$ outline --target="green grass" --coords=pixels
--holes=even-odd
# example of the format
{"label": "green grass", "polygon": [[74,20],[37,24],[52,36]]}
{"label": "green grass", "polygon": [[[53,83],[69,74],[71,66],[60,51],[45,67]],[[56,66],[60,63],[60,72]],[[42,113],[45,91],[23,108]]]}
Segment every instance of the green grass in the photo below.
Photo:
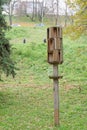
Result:
{"label": "green grass", "polygon": [[30,44],[29,43],[37,44],[40,43],[38,44],[43,43],[43,39],[46,38],[46,31],[47,27],[41,27],[43,28],[39,27],[15,27],[17,28],[13,27],[10,31],[9,33],[8,31],[6,36],[10,39],[11,39],[11,43],[14,44],[18,43],[17,44],[21,43],[22,45],[24,37],[26,39],[26,43]]}
{"label": "green grass", "polygon": [[[25,28],[21,27],[19,28],[14,28],[9,32],[7,33],[7,37],[9,37],[13,48],[13,56],[14,60],[16,60],[18,69],[19,67],[19,69],[16,76],[14,80],[12,77],[5,77],[4,73],[2,76],[3,81],[1,82],[0,83],[0,130],[87,130],[87,74],[87,39],[86,37],[82,37],[76,41],[72,41],[68,38],[64,36],[63,41],[64,57],[64,61],[62,65],[59,65],[59,75],[63,75],[63,79],[61,79],[59,83],[60,91],[60,127],[55,127],[54,124],[54,120],[53,115],[54,111],[53,94],[53,85],[52,80],[51,80],[47,77],[52,74],[52,66],[47,63],[47,45],[43,43],[43,38],[46,37],[46,27],[38,28]],[[27,43],[23,45],[22,39],[26,36]]]}

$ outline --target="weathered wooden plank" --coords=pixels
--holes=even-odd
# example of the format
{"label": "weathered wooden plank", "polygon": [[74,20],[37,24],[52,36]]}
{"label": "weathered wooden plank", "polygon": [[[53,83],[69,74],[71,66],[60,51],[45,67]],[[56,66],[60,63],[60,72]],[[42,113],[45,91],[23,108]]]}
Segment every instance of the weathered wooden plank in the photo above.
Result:
{"label": "weathered wooden plank", "polygon": [[[53,79],[53,84],[54,98],[54,123],[55,125],[59,125],[59,92],[58,79]],[[56,77],[58,76],[58,66],[59,65],[55,64],[53,66],[53,76]]]}

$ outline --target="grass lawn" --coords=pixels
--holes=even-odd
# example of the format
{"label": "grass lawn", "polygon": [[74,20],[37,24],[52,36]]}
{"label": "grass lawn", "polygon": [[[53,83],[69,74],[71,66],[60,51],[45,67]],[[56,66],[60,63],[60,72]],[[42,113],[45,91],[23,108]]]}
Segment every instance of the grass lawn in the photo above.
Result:
{"label": "grass lawn", "polygon": [[[52,80],[49,79],[49,75],[53,74],[52,73],[52,66],[47,63],[47,45],[43,43],[43,39],[46,38],[46,27],[16,27],[18,28],[14,28],[9,32],[7,32],[7,37],[9,37],[13,48],[13,57],[14,59],[17,63],[17,69],[18,67],[17,74],[14,80],[12,77],[5,77],[4,73],[2,76],[3,81],[0,82],[0,130],[87,130],[87,74],[87,38],[83,36],[79,39],[74,41],[72,41],[67,37],[64,36],[63,40],[64,56],[64,62],[63,64],[59,66],[59,71],[60,75],[63,75],[63,79],[61,79],[59,83],[60,95],[60,127],[55,127],[54,124],[54,116],[53,118],[54,113],[53,90],[53,84]],[[23,44],[23,39],[26,38],[26,44]]]}

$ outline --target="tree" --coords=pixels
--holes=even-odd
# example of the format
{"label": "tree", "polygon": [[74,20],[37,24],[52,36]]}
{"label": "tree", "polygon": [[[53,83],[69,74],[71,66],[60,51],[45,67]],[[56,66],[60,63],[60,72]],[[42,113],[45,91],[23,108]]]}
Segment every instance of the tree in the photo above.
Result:
{"label": "tree", "polygon": [[38,17],[40,22],[43,23],[43,18],[45,13],[44,8],[44,0],[41,0],[43,1],[39,4]]}
{"label": "tree", "polygon": [[68,14],[67,10],[68,10],[67,6],[67,2],[65,0],[65,28],[67,26]]}
{"label": "tree", "polygon": [[2,4],[6,1],[0,0],[0,76],[1,78],[1,73],[4,72],[8,77],[8,75],[12,75],[14,78],[15,74],[15,68],[14,63],[11,57],[11,47],[9,43],[9,41],[5,36],[5,32],[8,28],[8,27],[6,23],[3,15],[2,14]]}
{"label": "tree", "polygon": [[47,1],[46,2],[46,6],[48,9],[46,13],[50,16],[54,17],[53,18],[54,21],[55,19],[55,25],[59,25],[60,23],[59,12],[60,8],[59,7],[59,2],[61,1],[57,0],[49,0]]}
{"label": "tree", "polygon": [[56,0],[46,0],[48,1],[45,0],[45,13],[47,17],[51,19],[52,22],[55,22],[56,25],[56,19],[55,21],[56,16],[55,11],[56,5],[54,1]]}
{"label": "tree", "polygon": [[15,5],[17,1],[18,0],[6,0],[6,3],[5,3],[7,7],[8,8],[4,8],[4,11],[8,14],[9,18],[9,24],[12,25],[12,17]]}
{"label": "tree", "polygon": [[35,12],[34,9],[35,11],[34,7],[35,1],[33,0],[33,9],[32,20],[33,20],[35,16]]}
{"label": "tree", "polygon": [[70,35],[70,32],[72,37],[76,38],[82,35],[83,34],[87,34],[87,0],[67,0],[67,1],[69,8],[71,8],[72,9],[74,13],[73,17],[74,21],[73,25],[68,27],[67,29],[67,33],[69,33]]}
{"label": "tree", "polygon": [[59,23],[59,0],[55,1],[57,2],[57,13],[56,24],[57,26]]}

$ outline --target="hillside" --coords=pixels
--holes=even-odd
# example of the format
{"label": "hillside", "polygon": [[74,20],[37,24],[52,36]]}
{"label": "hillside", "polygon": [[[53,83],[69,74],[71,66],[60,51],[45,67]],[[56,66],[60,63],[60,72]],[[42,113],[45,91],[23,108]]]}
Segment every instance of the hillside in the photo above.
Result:
{"label": "hillside", "polygon": [[[63,36],[63,49],[64,60],[63,64],[59,66],[59,73],[64,77],[60,80],[59,84],[60,88],[60,127],[54,127],[53,114],[54,109],[53,108],[53,85],[52,80],[49,79],[49,75],[52,75],[52,66],[47,63],[47,44],[43,42],[43,39],[46,38],[46,31],[47,27],[13,27],[8,33],[7,31],[7,36],[10,40],[13,50],[13,57],[17,63],[17,65],[16,65],[18,69],[16,73],[17,73],[15,79],[11,77],[5,77],[4,73],[2,76],[3,81],[1,82],[0,83],[0,117],[1,115],[0,122],[0,129],[3,130],[11,130],[9,129],[18,130],[87,130],[87,116],[86,118],[87,112],[87,87],[87,38],[84,36],[74,41],[70,40],[67,36]],[[26,39],[26,43],[24,45],[23,41],[24,37]]]}

